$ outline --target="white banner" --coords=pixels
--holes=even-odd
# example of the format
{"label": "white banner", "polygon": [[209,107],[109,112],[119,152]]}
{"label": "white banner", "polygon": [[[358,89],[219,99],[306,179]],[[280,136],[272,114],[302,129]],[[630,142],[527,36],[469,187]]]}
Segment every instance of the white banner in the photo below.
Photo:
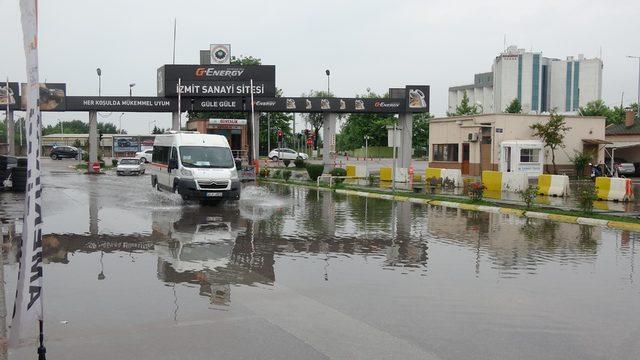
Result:
{"label": "white banner", "polygon": [[41,116],[39,106],[39,93],[37,19],[37,0],[20,0],[21,16],[26,63],[27,77],[28,84],[27,89],[26,132],[28,165],[24,220],[19,263],[18,279],[9,341],[9,345],[14,347],[18,345],[21,339],[32,338],[38,335],[38,321],[42,319],[42,225],[41,204],[42,186],[40,176],[40,164]]}

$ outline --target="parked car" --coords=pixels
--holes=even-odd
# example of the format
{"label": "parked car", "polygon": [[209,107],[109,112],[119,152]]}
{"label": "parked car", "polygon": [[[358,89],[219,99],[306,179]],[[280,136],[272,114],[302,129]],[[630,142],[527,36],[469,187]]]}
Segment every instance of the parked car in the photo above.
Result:
{"label": "parked car", "polygon": [[135,156],[135,158],[139,159],[142,163],[146,163],[150,161],[152,158],[153,151],[152,149],[148,149],[148,150],[141,151],[136,153]]}
{"label": "parked car", "polygon": [[144,166],[139,159],[135,158],[123,158],[118,161],[117,169],[116,167],[116,172],[118,176],[123,175],[140,175],[145,173]]}
{"label": "parked car", "polygon": [[284,160],[285,159],[294,160],[300,158],[304,160],[308,160],[308,155],[304,153],[298,152],[292,149],[286,148],[276,148],[271,151],[268,155],[269,158],[274,161],[278,161],[280,159]]}
{"label": "parked car", "polygon": [[[620,158],[614,158],[614,165],[613,163],[614,169],[618,169],[618,174],[621,175],[630,176],[634,176],[636,172],[636,169],[633,163],[628,162],[624,159]],[[605,162],[609,167],[611,159],[607,158]]]}
{"label": "parked car", "polygon": [[77,158],[79,153],[78,149],[74,147],[68,146],[55,146],[51,151],[50,155],[51,159],[56,160],[64,158]]}

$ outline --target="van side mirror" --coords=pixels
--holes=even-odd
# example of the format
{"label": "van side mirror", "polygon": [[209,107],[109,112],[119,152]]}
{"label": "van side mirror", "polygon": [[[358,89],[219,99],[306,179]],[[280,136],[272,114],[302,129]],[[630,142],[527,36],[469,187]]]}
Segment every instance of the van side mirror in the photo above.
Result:
{"label": "van side mirror", "polygon": [[169,159],[168,168],[170,170],[174,169],[178,169],[178,163],[177,159]]}
{"label": "van side mirror", "polygon": [[240,159],[236,159],[235,162],[235,166],[237,170],[241,170],[242,166],[242,161]]}

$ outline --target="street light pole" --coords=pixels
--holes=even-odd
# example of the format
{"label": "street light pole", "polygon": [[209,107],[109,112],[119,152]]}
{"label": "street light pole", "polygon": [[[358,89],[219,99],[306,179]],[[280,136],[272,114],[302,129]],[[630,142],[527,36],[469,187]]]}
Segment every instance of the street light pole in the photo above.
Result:
{"label": "street light pole", "polygon": [[370,137],[369,135],[365,135],[364,137],[365,143],[365,173],[369,174],[368,173],[368,152],[368,141]]}
{"label": "street light pole", "polygon": [[96,70],[99,80],[99,96],[101,96],[101,68],[97,68]]}
{"label": "street light pole", "polygon": [[638,61],[638,95],[637,93],[638,99],[637,97],[638,105],[638,111],[636,115],[639,119],[640,117],[640,56],[626,56],[629,58],[637,59]]}
{"label": "street light pole", "polygon": [[132,97],[132,88],[137,84],[133,83],[130,83],[129,86],[130,97]]}
{"label": "street light pole", "polygon": [[325,72],[327,76],[327,96],[331,95],[330,94],[330,71],[328,68]]}

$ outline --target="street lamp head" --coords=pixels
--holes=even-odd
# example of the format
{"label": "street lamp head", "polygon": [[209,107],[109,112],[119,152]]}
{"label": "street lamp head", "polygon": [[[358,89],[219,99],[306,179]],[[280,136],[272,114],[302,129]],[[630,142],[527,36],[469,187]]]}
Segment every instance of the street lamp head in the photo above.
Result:
{"label": "street lamp head", "polygon": [[96,71],[98,76],[101,76],[101,68],[97,68]]}
{"label": "street lamp head", "polygon": [[327,76],[330,76],[330,70],[328,69],[326,69],[325,72]]}
{"label": "street lamp head", "polygon": [[628,58],[640,59],[640,56],[637,56],[627,55],[627,59]]}
{"label": "street lamp head", "polygon": [[137,84],[134,83],[131,83],[130,82],[129,87],[133,87]]}

